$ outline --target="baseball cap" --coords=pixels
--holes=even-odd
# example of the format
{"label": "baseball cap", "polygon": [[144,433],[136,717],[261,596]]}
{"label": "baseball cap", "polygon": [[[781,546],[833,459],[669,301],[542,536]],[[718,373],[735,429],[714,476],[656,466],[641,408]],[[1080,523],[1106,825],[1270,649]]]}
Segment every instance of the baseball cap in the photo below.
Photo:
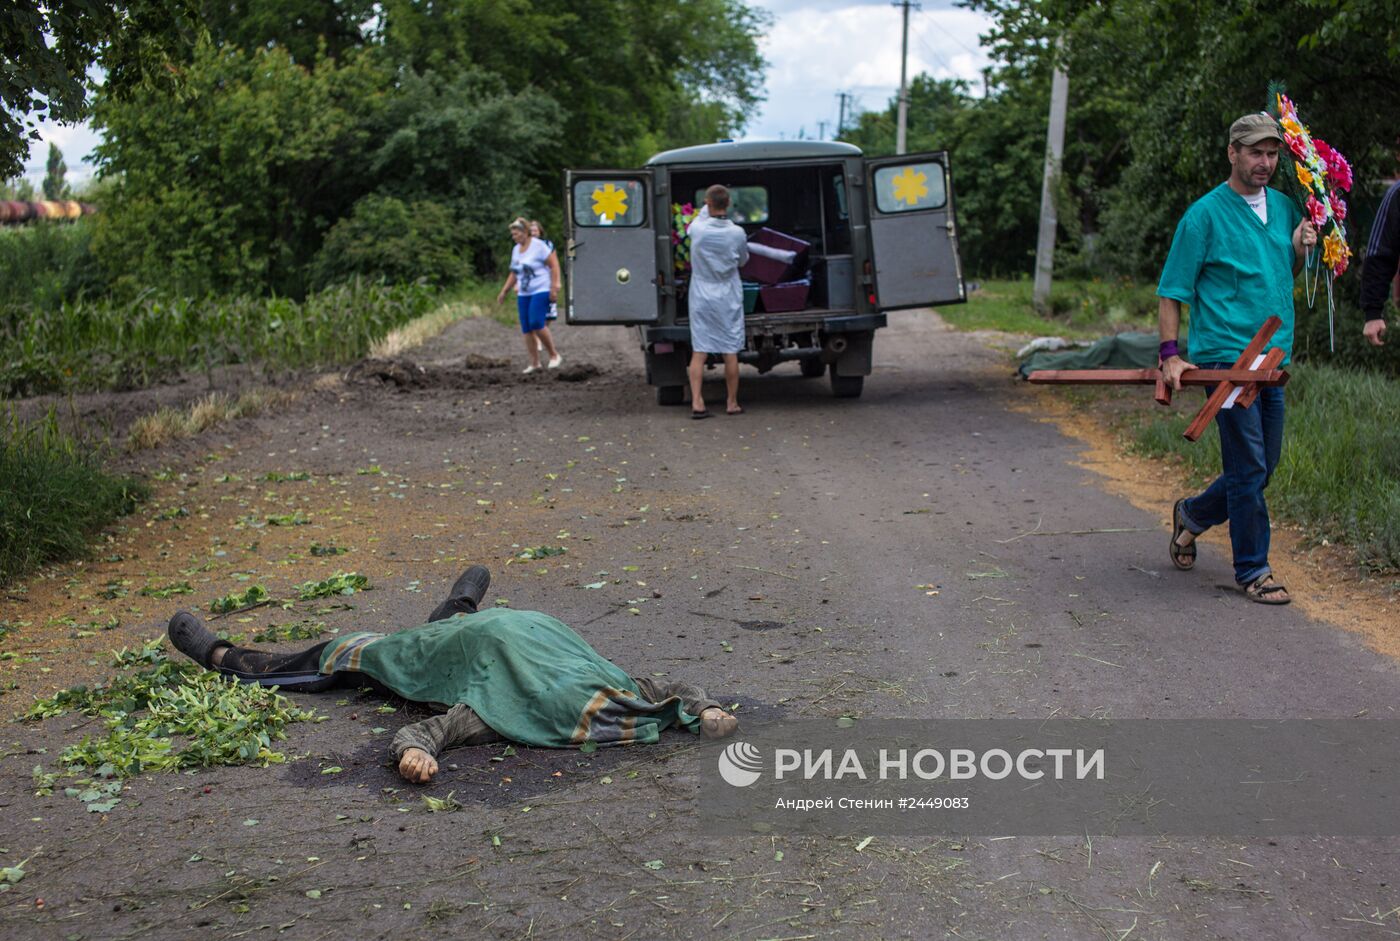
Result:
{"label": "baseball cap", "polygon": [[1263,112],[1256,112],[1239,118],[1230,125],[1229,142],[1244,145],[1252,145],[1268,139],[1283,141],[1283,135],[1278,123],[1274,118]]}

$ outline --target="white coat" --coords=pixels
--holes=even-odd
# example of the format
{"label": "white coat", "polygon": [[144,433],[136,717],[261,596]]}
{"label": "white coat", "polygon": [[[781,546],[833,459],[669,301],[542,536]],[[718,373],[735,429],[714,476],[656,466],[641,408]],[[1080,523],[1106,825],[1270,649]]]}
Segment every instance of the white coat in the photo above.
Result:
{"label": "white coat", "polygon": [[749,249],[743,229],[726,218],[713,218],[706,205],[686,229],[690,240],[691,276],[689,288],[689,320],[693,351],[708,353],[739,353],[744,347],[743,291],[738,269],[749,259]]}

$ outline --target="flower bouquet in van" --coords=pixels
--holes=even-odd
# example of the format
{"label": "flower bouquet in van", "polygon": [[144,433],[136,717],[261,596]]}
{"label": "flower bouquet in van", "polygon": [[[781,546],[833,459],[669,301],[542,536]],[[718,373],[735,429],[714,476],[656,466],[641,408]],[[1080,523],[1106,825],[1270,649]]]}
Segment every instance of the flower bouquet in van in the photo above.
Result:
{"label": "flower bouquet in van", "polygon": [[672,224],[671,237],[675,270],[682,272],[689,271],[691,267],[689,238],[687,234],[687,227],[698,216],[699,210],[690,202],[683,204],[671,203]]}
{"label": "flower bouquet in van", "polygon": [[1283,133],[1285,146],[1281,153],[1281,178],[1284,190],[1316,228],[1321,253],[1310,251],[1306,261],[1304,282],[1309,306],[1313,306],[1319,277],[1325,278],[1328,302],[1329,326],[1334,314],[1332,282],[1347,270],[1351,255],[1346,232],[1347,205],[1341,193],[1350,191],[1353,183],[1351,166],[1342,153],[1315,136],[1299,116],[1295,103],[1285,94],[1280,84],[1270,86],[1270,114],[1278,120]]}

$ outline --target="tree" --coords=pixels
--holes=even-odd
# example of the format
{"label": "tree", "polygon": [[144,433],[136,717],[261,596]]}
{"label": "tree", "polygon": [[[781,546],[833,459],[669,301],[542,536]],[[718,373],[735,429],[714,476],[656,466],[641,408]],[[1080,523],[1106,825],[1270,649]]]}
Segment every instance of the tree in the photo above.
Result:
{"label": "tree", "polygon": [[337,60],[348,53],[367,44],[372,38],[366,26],[374,21],[376,3],[372,0],[202,0],[203,20],[215,45],[232,45],[249,51],[276,45],[285,49],[296,63],[312,67],[319,57]]}
{"label": "tree", "polygon": [[546,155],[551,167],[587,165],[636,165],[661,148],[702,142],[743,128],[748,111],[760,103],[764,63],[757,43],[771,18],[740,0],[596,0],[584,5],[571,0],[481,0],[468,4],[426,4],[411,0],[384,0],[382,34],[386,56],[419,70],[450,74],[468,64],[500,76],[513,88],[534,86],[555,100],[562,110],[558,147]]}
{"label": "tree", "polygon": [[[1047,75],[1055,36],[1067,36],[1071,102],[1070,134],[1096,153],[1097,181],[1092,189],[1101,233],[1097,261],[1114,270],[1146,276],[1158,270],[1177,220],[1189,203],[1226,177],[1226,128],[1240,114],[1263,109],[1269,81],[1283,79],[1319,133],[1353,159],[1360,203],[1367,201],[1368,187],[1395,168],[1396,130],[1381,127],[1376,116],[1400,114],[1400,0],[1222,0],[1208,5],[1189,0],[1123,0],[1109,5],[1085,0],[1045,0],[1034,5],[1007,0],[970,0],[970,5],[991,15],[996,25],[985,38],[1000,64],[997,75]],[[1087,95],[1099,100],[1095,120],[1086,126],[1076,113]]]}
{"label": "tree", "polygon": [[33,200],[35,193],[34,185],[27,177],[18,176],[0,184],[0,199],[7,200],[29,201]]}
{"label": "tree", "polygon": [[46,174],[42,182],[42,191],[46,200],[62,200],[69,199],[71,195],[71,190],[66,180],[67,167],[60,150],[57,145],[51,142],[46,167]]}
{"label": "tree", "polygon": [[[377,118],[369,136],[376,142],[367,162],[376,193],[409,203],[430,202],[446,205],[476,271],[495,271],[497,256],[510,248],[506,222],[520,214],[540,218],[556,231],[561,217],[556,208],[559,168],[547,156],[558,151],[563,115],[554,101],[536,88],[511,89],[505,79],[472,67],[451,78],[434,72],[405,74],[394,97]],[[548,180],[548,191],[538,181]]]}
{"label": "tree", "polygon": [[143,86],[171,86],[201,29],[195,0],[9,0],[0,11],[0,129],[0,178],[19,173],[27,156],[30,140],[38,140],[37,124],[47,119],[71,124],[87,117],[90,105],[89,70],[95,65],[106,71],[105,88],[117,96]]}
{"label": "tree", "polygon": [[119,286],[133,291],[150,286],[191,293],[274,293],[298,296],[305,292],[308,268],[328,227],[345,215],[373,183],[369,162],[374,118],[385,109],[391,77],[366,54],[348,56],[343,63],[320,59],[311,70],[296,63],[279,47],[249,53],[202,44],[187,68],[180,101],[173,103],[161,89],[144,90],[124,99],[102,96],[95,113],[105,139],[95,152],[100,173],[115,184],[98,221],[94,249]]}

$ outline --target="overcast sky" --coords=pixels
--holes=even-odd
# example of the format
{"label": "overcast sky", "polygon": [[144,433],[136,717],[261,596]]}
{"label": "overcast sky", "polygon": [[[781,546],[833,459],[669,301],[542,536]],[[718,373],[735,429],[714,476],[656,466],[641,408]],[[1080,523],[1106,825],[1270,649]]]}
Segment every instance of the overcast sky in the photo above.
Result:
{"label": "overcast sky", "polygon": [[[887,0],[750,0],[773,13],[774,23],[761,48],[769,64],[766,84],[767,100],[749,122],[744,136],[755,138],[817,137],[825,120],[825,137],[833,137],[839,108],[837,92],[851,92],[857,109],[881,110],[897,92],[900,62],[901,12]],[[982,69],[989,62],[979,45],[978,34],[987,30],[990,22],[981,14],[954,7],[950,0],[923,0],[922,9],[910,11],[909,76],[927,72],[938,78],[965,78],[979,89]],[[50,140],[58,144],[70,169],[70,180],[80,181],[92,173],[86,161],[99,139],[87,124],[67,128],[47,122],[40,127],[43,140],[32,145],[26,173],[37,183],[42,177]]]}
{"label": "overcast sky", "polygon": [[[900,70],[901,11],[886,0],[752,0],[774,14],[774,24],[762,47],[768,62],[766,103],[746,128],[746,136],[760,138],[796,137],[804,129],[807,137],[816,137],[822,120],[827,122],[826,138],[833,136],[838,114],[838,91],[853,93],[858,110],[882,110],[897,93]],[[924,0],[921,10],[910,10],[909,78],[925,71],[937,78],[964,78],[980,89],[982,69],[989,61],[979,45],[979,33],[988,31],[991,22],[982,14],[954,7],[950,0]]]}

